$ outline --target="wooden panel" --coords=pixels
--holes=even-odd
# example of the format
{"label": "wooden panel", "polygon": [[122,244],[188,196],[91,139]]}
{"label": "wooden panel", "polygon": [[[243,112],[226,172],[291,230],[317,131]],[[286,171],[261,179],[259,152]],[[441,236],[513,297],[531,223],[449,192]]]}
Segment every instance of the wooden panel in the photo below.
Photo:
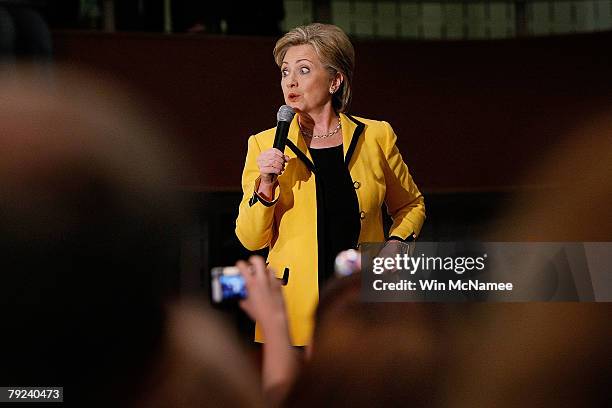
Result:
{"label": "wooden panel", "polygon": [[[356,41],[357,63],[352,114],[390,121],[399,136],[398,144],[419,185],[426,191],[451,190],[497,190],[516,186],[525,171],[563,137],[568,129],[588,118],[590,114],[610,105],[612,92],[612,54],[605,52],[612,39],[612,33],[489,41]],[[144,92],[160,117],[168,119],[176,130],[173,137],[185,145],[196,170],[195,175],[186,175],[182,184],[209,190],[238,189],[249,134],[275,125],[275,112],[283,102],[278,72],[272,58],[273,38],[163,35],[115,33],[55,32],[54,37],[57,60],[98,68]]]}

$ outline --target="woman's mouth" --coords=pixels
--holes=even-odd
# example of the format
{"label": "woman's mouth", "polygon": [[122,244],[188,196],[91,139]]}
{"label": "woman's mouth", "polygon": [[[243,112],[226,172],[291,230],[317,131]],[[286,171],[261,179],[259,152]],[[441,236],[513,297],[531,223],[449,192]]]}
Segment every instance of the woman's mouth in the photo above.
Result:
{"label": "woman's mouth", "polygon": [[299,94],[291,93],[288,95],[288,99],[291,101],[293,101],[300,97],[300,95]]}

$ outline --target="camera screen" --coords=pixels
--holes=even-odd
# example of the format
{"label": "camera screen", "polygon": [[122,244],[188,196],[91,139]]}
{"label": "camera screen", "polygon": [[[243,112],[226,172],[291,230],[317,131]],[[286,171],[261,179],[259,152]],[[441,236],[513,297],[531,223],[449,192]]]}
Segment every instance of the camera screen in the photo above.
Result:
{"label": "camera screen", "polygon": [[223,300],[243,299],[247,296],[244,280],[241,275],[223,275],[219,277],[219,282],[221,286]]}

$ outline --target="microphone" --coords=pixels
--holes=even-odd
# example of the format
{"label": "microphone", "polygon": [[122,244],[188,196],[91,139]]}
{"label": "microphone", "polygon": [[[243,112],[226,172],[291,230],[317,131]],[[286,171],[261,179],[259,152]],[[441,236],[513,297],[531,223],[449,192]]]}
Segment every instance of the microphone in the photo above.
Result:
{"label": "microphone", "polygon": [[277,115],[277,124],[274,142],[273,147],[279,149],[282,153],[284,150],[289,130],[290,124],[295,114],[294,110],[290,106],[286,105],[282,105],[279,109]]}

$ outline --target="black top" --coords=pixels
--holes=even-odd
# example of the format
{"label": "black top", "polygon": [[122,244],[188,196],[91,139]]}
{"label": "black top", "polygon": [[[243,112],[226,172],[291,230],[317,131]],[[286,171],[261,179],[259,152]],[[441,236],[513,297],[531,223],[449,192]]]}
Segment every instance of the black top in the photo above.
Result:
{"label": "black top", "polygon": [[344,161],[342,145],[334,147],[318,149],[309,149],[315,166],[317,203],[317,237],[319,245],[319,275],[319,287],[328,279],[333,275],[335,257],[340,252],[357,246],[361,226],[359,214],[358,200],[349,171]]}

